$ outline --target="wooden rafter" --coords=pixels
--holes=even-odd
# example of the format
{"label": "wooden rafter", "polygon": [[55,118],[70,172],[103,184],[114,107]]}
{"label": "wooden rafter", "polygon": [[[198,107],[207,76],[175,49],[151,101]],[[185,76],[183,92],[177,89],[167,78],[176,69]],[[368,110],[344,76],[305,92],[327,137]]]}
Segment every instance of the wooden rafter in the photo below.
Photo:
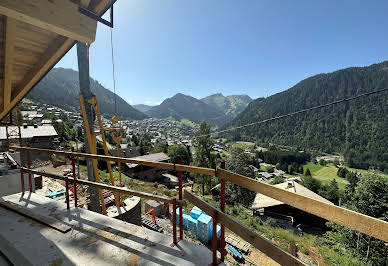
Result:
{"label": "wooden rafter", "polygon": [[0,14],[31,24],[38,27],[58,34],[64,36],[87,43],[94,43],[97,24],[96,20],[82,14],[78,10],[78,5],[66,0],[0,0]]}
{"label": "wooden rafter", "polygon": [[4,108],[0,115],[0,120],[20,101],[39,80],[68,50],[74,45],[74,41],[70,39],[60,36],[53,43],[46,51],[43,57],[28,73],[24,78],[17,86],[17,88],[13,90],[12,95],[12,99],[10,104]]}
{"label": "wooden rafter", "polygon": [[15,36],[16,30],[16,23],[14,19],[10,18],[6,18],[5,37],[5,53],[4,72],[3,99],[1,110],[5,109],[9,105],[11,101],[12,79],[13,75],[12,68],[14,57]]}
{"label": "wooden rafter", "polygon": [[[43,56],[39,62],[31,69],[21,82],[18,83],[14,89],[11,94],[11,100],[10,104],[6,107],[0,109],[0,120],[2,120],[12,109],[19,101],[25,97],[25,96],[36,83],[48,72],[75,43],[76,42],[72,39],[61,36],[51,43],[49,47],[44,53]],[[111,0],[102,0],[97,4],[93,4],[97,1],[93,0],[90,0],[89,6],[95,6],[92,10],[95,14],[100,15],[114,2]],[[87,1],[82,0],[79,4],[87,4]],[[0,0],[0,3],[4,4],[5,0]],[[1,108],[1,101],[0,106]]]}

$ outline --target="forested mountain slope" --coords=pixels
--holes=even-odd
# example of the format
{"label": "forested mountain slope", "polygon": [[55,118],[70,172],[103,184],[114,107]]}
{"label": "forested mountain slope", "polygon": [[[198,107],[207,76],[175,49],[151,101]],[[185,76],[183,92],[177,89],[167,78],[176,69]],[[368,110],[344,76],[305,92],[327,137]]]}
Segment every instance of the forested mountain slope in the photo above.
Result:
{"label": "forested mountain slope", "polygon": [[[253,140],[262,143],[273,143],[309,149],[314,149],[326,152],[339,152],[344,154],[346,163],[350,166],[362,168],[375,167],[388,172],[388,92],[366,97],[347,103],[341,104],[275,121],[248,127],[231,132],[229,136],[235,139]],[[296,111],[302,109],[357,95],[363,93],[388,87],[388,61],[384,62],[366,67],[353,67],[326,74],[321,74],[305,79],[286,91],[276,94],[264,99],[257,99],[250,103],[247,108],[226,126],[233,127]]]}
{"label": "forested mountain slope", "polygon": [[138,110],[144,113],[151,109],[152,107],[153,106],[142,104],[136,104],[138,105],[133,105],[131,106]]}
{"label": "forested mountain slope", "polygon": [[[78,72],[71,69],[58,68],[54,68],[31,90],[27,97],[35,102],[50,104],[65,109],[79,109],[79,83]],[[90,81],[91,90],[97,97],[102,114],[109,117],[115,115],[115,104],[114,106],[115,96],[113,92],[105,88],[95,80],[91,78]],[[143,113],[130,106],[127,102],[117,95],[116,97],[117,105],[117,114],[122,119],[132,119],[139,120],[148,117]]]}

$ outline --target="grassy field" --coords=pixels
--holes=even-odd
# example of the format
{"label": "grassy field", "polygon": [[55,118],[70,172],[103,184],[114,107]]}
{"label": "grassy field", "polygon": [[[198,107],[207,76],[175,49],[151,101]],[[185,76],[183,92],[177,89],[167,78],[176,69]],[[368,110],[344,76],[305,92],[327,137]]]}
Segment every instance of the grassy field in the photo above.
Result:
{"label": "grassy field", "polygon": [[337,174],[338,168],[330,164],[326,165],[328,166],[323,166],[309,162],[308,164],[304,165],[304,171],[306,171],[306,169],[310,169],[310,171],[313,177],[321,181],[324,185],[328,184],[335,178],[338,184],[338,186],[340,190],[344,190],[346,185],[348,184],[348,181],[345,179],[337,176]]}
{"label": "grassy field", "polygon": [[181,119],[180,122],[183,126],[184,125],[191,127],[195,127],[197,125],[191,121],[187,119]]}

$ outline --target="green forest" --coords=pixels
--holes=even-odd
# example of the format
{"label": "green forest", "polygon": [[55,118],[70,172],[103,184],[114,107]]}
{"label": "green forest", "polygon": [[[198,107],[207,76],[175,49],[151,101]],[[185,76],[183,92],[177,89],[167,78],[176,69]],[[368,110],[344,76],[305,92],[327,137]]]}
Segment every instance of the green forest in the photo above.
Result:
{"label": "green forest", "polygon": [[[35,102],[49,104],[68,110],[79,110],[79,81],[78,72],[71,69],[58,68],[54,68],[30,91],[27,97]],[[90,78],[90,86],[91,90],[97,97],[102,114],[107,117],[111,117],[116,114],[123,119],[131,119],[140,120],[148,117],[146,115],[132,107],[122,98],[104,87],[97,81]],[[115,113],[115,97],[116,101],[117,110]]]}
{"label": "green forest", "polygon": [[[388,92],[378,94],[365,97],[349,102],[340,104],[278,120],[233,131],[227,136],[233,140],[243,140],[254,141],[260,145],[276,144],[296,147],[298,149],[314,150],[329,153],[340,153],[344,155],[345,163],[350,167],[365,169],[373,168],[388,172]],[[372,91],[388,87],[388,61],[366,67],[353,67],[326,74],[321,74],[305,79],[286,91],[271,96],[267,98],[259,98],[250,103],[247,108],[230,123],[225,128],[238,126],[311,107],[335,101]]]}

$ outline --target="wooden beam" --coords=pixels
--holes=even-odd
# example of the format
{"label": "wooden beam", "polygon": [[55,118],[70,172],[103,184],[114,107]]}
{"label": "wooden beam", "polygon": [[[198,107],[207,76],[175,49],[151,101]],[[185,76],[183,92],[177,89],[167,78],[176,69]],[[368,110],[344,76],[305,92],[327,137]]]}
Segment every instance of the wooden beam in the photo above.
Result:
{"label": "wooden beam", "polygon": [[19,20],[72,39],[81,41],[86,43],[90,43],[94,42],[96,33],[97,21],[89,17],[82,14],[78,11],[78,5],[66,0],[0,0],[0,14]]}
{"label": "wooden beam", "polygon": [[6,17],[5,38],[5,51],[4,74],[3,97],[3,101],[1,109],[2,110],[8,106],[11,102],[12,80],[13,76],[13,72],[14,50],[15,43],[16,27],[16,22],[14,19]]}
{"label": "wooden beam", "polygon": [[100,0],[96,5],[94,8],[94,12],[99,15],[101,15],[106,11],[107,7],[111,6],[116,0]]}
{"label": "wooden beam", "polygon": [[20,214],[26,216],[39,222],[55,229],[63,233],[70,231],[71,227],[56,219],[52,217],[48,216],[44,216],[34,212],[18,204],[8,201],[0,200],[0,206],[4,207]]}
{"label": "wooden beam", "polygon": [[226,214],[215,208],[192,193],[184,189],[184,198],[196,206],[197,206],[210,216],[212,216],[214,212],[218,212],[218,221],[224,225],[243,239],[248,242],[268,256],[277,262],[282,265],[309,265],[287,252],[278,247],[270,241],[250,229],[244,225],[235,220]]}
{"label": "wooden beam", "polygon": [[382,240],[388,243],[388,222],[343,208],[291,192],[244,176],[236,174],[226,170],[218,169],[218,176],[237,185],[262,194],[280,201],[284,203],[320,217],[332,221]]}
{"label": "wooden beam", "polygon": [[54,40],[52,45],[46,50],[41,59],[26,75],[22,81],[18,84],[16,89],[12,92],[12,96],[11,103],[1,111],[0,116],[0,121],[4,118],[20,100],[22,100],[29,91],[41,78],[70,48],[74,45],[74,41],[65,37],[61,36]]}
{"label": "wooden beam", "polygon": [[[60,37],[55,40],[45,52],[43,58],[33,68],[17,86],[17,90],[13,93],[10,105],[3,109],[0,109],[0,121],[6,116],[19,101],[21,101],[30,90],[67,52],[75,44],[75,40],[64,38],[65,37]],[[112,3],[110,0],[101,0],[97,6],[93,10],[97,15],[101,15],[104,10]],[[0,2],[4,0],[0,0]]]}
{"label": "wooden beam", "polygon": [[105,161],[111,161],[123,163],[129,163],[152,167],[155,168],[171,170],[180,171],[184,171],[193,173],[204,174],[214,176],[216,171],[213,169],[192,166],[175,164],[169,163],[148,161],[143,160],[139,160],[128,158],[110,156],[82,153],[52,150],[46,149],[27,147],[10,146],[10,148],[21,151],[42,152],[59,155],[66,156],[73,156],[82,158],[95,159]]}

